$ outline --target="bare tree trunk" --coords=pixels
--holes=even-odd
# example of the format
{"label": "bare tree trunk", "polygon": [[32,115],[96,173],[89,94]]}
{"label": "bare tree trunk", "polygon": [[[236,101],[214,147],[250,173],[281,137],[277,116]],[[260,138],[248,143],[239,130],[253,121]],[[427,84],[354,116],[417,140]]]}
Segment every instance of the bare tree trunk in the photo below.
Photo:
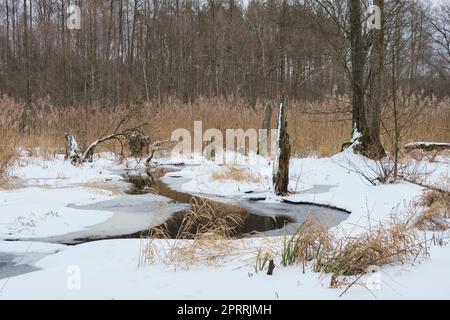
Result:
{"label": "bare tree trunk", "polygon": [[146,97],[146,101],[150,101],[149,92],[147,77],[146,70],[146,66],[145,57],[142,65],[144,81]]}
{"label": "bare tree trunk", "polygon": [[392,96],[393,113],[394,129],[393,136],[391,139],[393,143],[394,161],[394,179],[398,179],[398,165],[400,149],[400,143],[402,132],[399,121],[401,113],[398,104],[397,95],[397,91],[399,87],[399,77],[401,70],[401,58],[400,54],[402,49],[402,20],[396,19],[393,25],[392,38],[391,76]]}
{"label": "bare tree trunk", "polygon": [[28,29],[27,24],[28,20],[27,15],[27,0],[23,0],[23,15],[24,31],[23,40],[24,52],[25,68],[26,90],[26,104],[22,112],[21,116],[20,129],[19,127],[21,133],[30,134],[31,107],[31,100],[30,77],[30,68],[29,57],[28,34]]}
{"label": "bare tree trunk", "polygon": [[384,99],[383,88],[384,62],[384,0],[374,0],[374,4],[380,8],[380,22],[381,28],[372,30],[373,36],[373,45],[371,59],[371,77],[369,80],[369,90],[366,117],[367,115],[368,143],[368,155],[374,158],[380,158],[386,155],[380,140],[380,130],[381,108]]}
{"label": "bare tree trunk", "polygon": [[274,161],[273,174],[273,179],[274,191],[276,195],[285,195],[288,193],[289,175],[289,171],[290,147],[289,136],[287,132],[287,126],[285,106],[285,96],[286,92],[285,77],[286,38],[287,8],[287,0],[283,0],[279,23],[280,27],[279,41],[280,49],[280,73],[281,93],[282,99],[279,110],[277,122],[277,148]]}
{"label": "bare tree trunk", "polygon": [[363,151],[367,146],[367,139],[368,139],[365,115],[364,98],[364,51],[362,37],[361,8],[360,0],[350,0],[350,32],[351,54],[351,63],[352,67],[351,74],[352,98],[352,119],[354,128],[361,134],[360,141],[361,143],[357,145],[361,149],[356,151]]}
{"label": "bare tree trunk", "polygon": [[277,151],[275,157],[273,169],[273,179],[274,191],[276,195],[284,195],[288,194],[289,175],[289,171],[290,147],[289,136],[287,132],[287,125],[285,109],[285,105],[284,101],[281,101],[278,117],[277,132]]}
{"label": "bare tree trunk", "polygon": [[[2,76],[5,80],[8,76],[9,74],[9,68],[10,50],[9,46],[10,40],[10,36],[9,31],[10,27],[9,16],[10,12],[9,11],[9,5],[8,0],[6,0],[6,44],[5,65],[5,74],[6,75]],[[8,81],[4,81],[4,90],[7,94],[11,93],[9,91],[9,85]],[[3,98],[3,91],[1,91],[1,95],[0,98]]]}
{"label": "bare tree trunk", "polygon": [[400,35],[399,30],[396,23],[394,33],[394,45],[392,49],[392,75],[391,79],[392,89],[393,116],[394,124],[394,168],[394,179],[396,179],[398,175],[398,165],[399,147],[400,133],[399,135],[398,124],[397,101],[396,97],[397,91],[396,81],[397,79],[397,52],[399,49],[400,42],[399,35]]}

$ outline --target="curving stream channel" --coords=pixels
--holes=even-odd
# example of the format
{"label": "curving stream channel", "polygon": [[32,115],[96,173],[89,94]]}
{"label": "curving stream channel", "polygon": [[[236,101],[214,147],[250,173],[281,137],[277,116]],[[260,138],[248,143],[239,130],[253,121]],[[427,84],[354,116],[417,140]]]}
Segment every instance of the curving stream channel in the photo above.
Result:
{"label": "curving stream channel", "polygon": [[[176,225],[186,210],[191,207],[190,202],[193,197],[202,198],[212,200],[226,212],[230,210],[242,216],[243,226],[239,228],[237,236],[253,237],[283,235],[290,234],[300,226],[305,219],[314,219],[331,228],[347,218],[349,213],[342,209],[325,207],[309,204],[297,204],[265,201],[264,194],[251,193],[244,196],[222,197],[186,193],[181,191],[182,184],[189,180],[173,174],[178,168],[169,166],[160,168],[155,174],[155,180],[151,181],[145,176],[144,178],[131,171],[114,172],[124,176],[123,181],[113,182],[105,182],[105,188],[111,189],[111,183],[119,195],[113,199],[86,205],[69,205],[70,207],[86,210],[103,210],[114,213],[108,220],[79,231],[61,235],[43,238],[21,239],[16,240],[74,245],[95,240],[126,238],[138,238],[145,232],[164,223]],[[15,256],[4,254],[0,260],[0,279],[6,277],[36,270],[32,265],[34,261],[38,260],[43,257],[39,255],[25,263],[17,264]],[[332,186],[316,186],[308,192],[325,192]]]}

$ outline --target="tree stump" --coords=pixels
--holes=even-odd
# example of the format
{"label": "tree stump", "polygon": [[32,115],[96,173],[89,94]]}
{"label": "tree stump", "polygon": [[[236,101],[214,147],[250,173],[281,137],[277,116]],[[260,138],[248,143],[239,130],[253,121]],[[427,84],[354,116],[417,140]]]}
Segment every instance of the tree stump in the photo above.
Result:
{"label": "tree stump", "polygon": [[77,164],[80,160],[82,152],[81,151],[76,140],[72,134],[66,133],[65,136],[67,142],[66,147],[66,154],[65,158],[71,161],[72,164]]}
{"label": "tree stump", "polygon": [[269,262],[268,271],[267,270],[267,275],[273,275],[273,272],[275,268],[274,260],[272,258]]}
{"label": "tree stump", "polygon": [[287,123],[286,118],[285,105],[284,100],[280,105],[278,116],[277,127],[277,148],[273,168],[273,181],[274,191],[276,195],[284,195],[288,194],[289,174],[289,165],[290,155],[291,149],[289,140],[289,136],[287,132]]}

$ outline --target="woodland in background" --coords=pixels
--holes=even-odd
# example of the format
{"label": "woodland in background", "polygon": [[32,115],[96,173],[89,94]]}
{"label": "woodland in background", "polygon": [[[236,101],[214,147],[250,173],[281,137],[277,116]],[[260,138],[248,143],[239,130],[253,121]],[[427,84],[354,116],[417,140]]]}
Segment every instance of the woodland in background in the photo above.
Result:
{"label": "woodland in background", "polygon": [[[104,104],[112,107],[122,104],[133,104],[151,100],[162,103],[172,97],[185,102],[192,101],[200,97],[243,97],[247,106],[254,107],[258,99],[279,99],[283,76],[286,97],[295,100],[320,100],[332,93],[349,94],[350,86],[346,73],[351,63],[349,37],[341,29],[341,25],[348,25],[348,0],[265,1],[251,0],[245,8],[240,1],[228,0],[88,0],[0,0],[0,96],[7,95],[30,105],[40,98],[48,98],[53,105],[73,105]],[[405,90],[441,98],[450,94],[449,61],[449,6],[433,10],[425,1],[407,0],[394,0],[385,3],[385,74],[390,76],[395,55],[396,82]],[[66,26],[68,4],[80,5],[81,11],[81,30],[68,30]],[[366,10],[368,2],[362,0],[362,13]],[[365,47],[368,65],[370,47]],[[363,39],[371,37],[363,34]]]}
{"label": "woodland in background", "polygon": [[[237,1],[123,0],[0,0],[0,133],[19,146],[39,146],[53,151],[63,144],[64,132],[72,132],[85,143],[111,130],[129,109],[140,110],[138,116],[149,123],[146,133],[153,139],[167,139],[175,128],[191,128],[194,120],[202,120],[205,128],[260,128],[268,105],[274,110],[281,101],[285,101],[292,155],[313,153],[328,155],[338,152],[349,139],[354,125],[361,132],[366,154],[375,157],[383,156],[385,150],[394,151],[396,159],[403,143],[416,140],[450,141],[450,2],[444,0],[441,6],[432,8],[426,1],[410,0],[303,0],[251,0],[246,7]],[[382,8],[381,30],[367,30],[365,14],[370,3]],[[67,8],[71,3],[81,7],[81,30],[67,30]],[[272,117],[272,128],[277,125]]]}

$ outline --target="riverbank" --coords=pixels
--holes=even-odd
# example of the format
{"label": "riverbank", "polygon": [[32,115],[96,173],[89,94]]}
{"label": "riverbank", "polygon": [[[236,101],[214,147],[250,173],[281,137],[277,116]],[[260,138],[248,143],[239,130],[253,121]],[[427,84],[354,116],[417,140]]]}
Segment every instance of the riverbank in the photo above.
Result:
{"label": "riverbank", "polygon": [[[118,239],[97,241],[71,246],[34,242],[4,241],[21,235],[37,239],[43,236],[59,236],[72,232],[78,232],[107,221],[113,213],[106,210],[98,210],[93,204],[123,199],[116,189],[108,190],[98,185],[121,182],[120,171],[135,166],[137,162],[119,163],[109,154],[103,154],[92,163],[76,168],[65,162],[59,156],[49,160],[23,157],[12,172],[23,185],[20,189],[0,190],[1,210],[0,252],[8,253],[8,266],[11,270],[11,254],[16,262],[30,253],[42,253],[45,257],[25,260],[29,273],[18,275],[8,272],[8,277],[0,280],[0,299],[20,298],[103,299],[129,298],[174,299],[228,298],[295,299],[338,299],[346,287],[330,288],[331,274],[316,273],[310,266],[303,272],[299,266],[282,267],[277,259],[274,276],[255,271],[255,262],[259,248],[269,249],[279,253],[283,246],[283,235],[269,234],[263,237],[237,240],[233,245],[234,251],[218,265],[195,263],[187,265],[167,264],[158,259],[142,264],[142,239]],[[362,167],[370,165],[363,159],[346,152],[329,158],[316,158],[292,159],[290,189],[294,193],[285,199],[295,202],[305,202],[338,207],[352,212],[345,221],[340,220],[334,229],[355,235],[370,226],[388,220],[392,213],[403,216],[411,210],[414,200],[422,195],[423,188],[406,182],[372,186],[350,167],[349,162]],[[351,299],[370,298],[402,299],[411,298],[450,298],[450,250],[446,243],[447,233],[426,232],[429,240],[434,233],[443,241],[429,245],[428,254],[400,265],[382,266],[375,275],[367,274],[341,298]],[[269,180],[271,164],[267,162],[240,164],[240,168],[260,178],[249,181],[223,179],[223,168],[205,159],[193,157],[189,159],[177,159],[187,165],[175,173],[169,173],[162,179],[172,188],[179,191],[201,194],[212,199],[250,205],[255,211],[269,208],[272,212],[283,208],[282,199],[271,195]],[[449,158],[440,157],[433,162],[424,162],[420,169],[427,172],[427,183],[438,183],[449,171]],[[167,254],[176,240],[153,240],[152,245],[162,254]],[[70,287],[72,276],[79,276],[80,286]],[[72,210],[77,210],[77,222],[71,224]],[[57,211],[57,215],[45,215]],[[20,230],[20,221],[25,222]],[[160,158],[161,163],[168,161]]]}

